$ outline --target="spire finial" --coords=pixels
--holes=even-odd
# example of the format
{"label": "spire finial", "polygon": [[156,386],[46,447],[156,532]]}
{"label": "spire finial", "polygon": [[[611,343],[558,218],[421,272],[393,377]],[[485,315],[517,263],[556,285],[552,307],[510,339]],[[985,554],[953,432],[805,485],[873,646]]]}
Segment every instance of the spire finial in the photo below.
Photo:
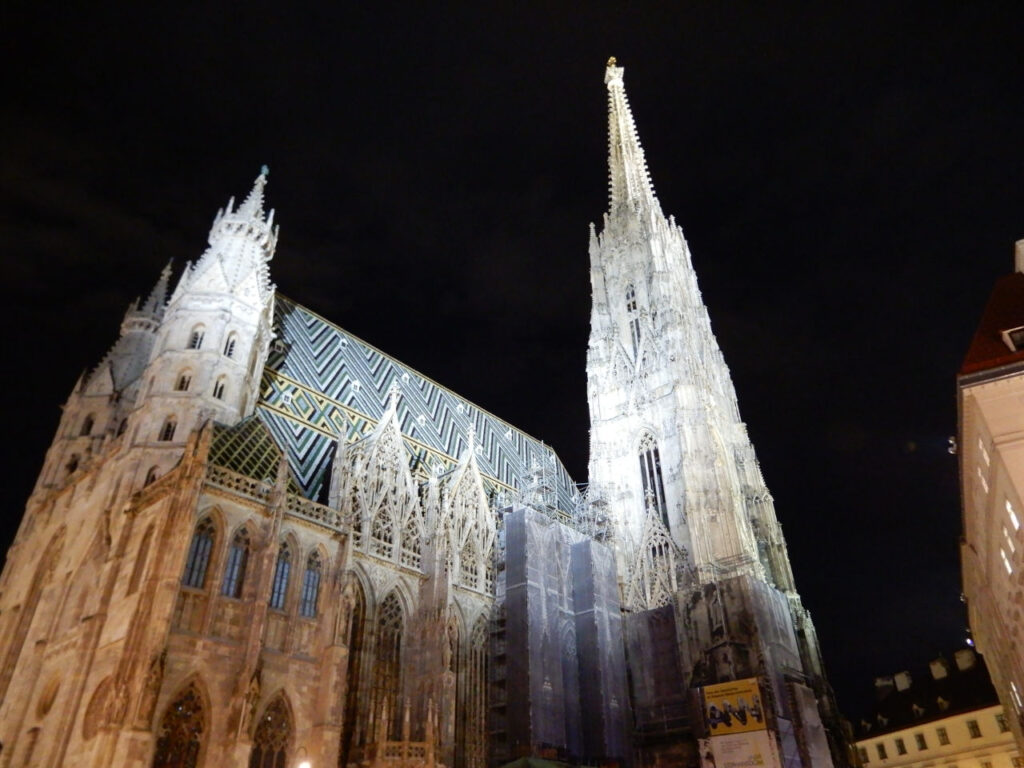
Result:
{"label": "spire finial", "polygon": [[386,409],[390,410],[393,409],[397,410],[397,406],[402,393],[401,388],[397,380],[395,380],[390,384],[386,397]]}
{"label": "spire finial", "polygon": [[152,314],[162,314],[163,308],[167,301],[167,294],[172,265],[173,260],[169,260],[161,272],[159,278],[142,308],[144,312]]}
{"label": "spire finial", "polygon": [[608,89],[609,107],[609,151],[610,213],[628,202],[633,210],[643,208],[661,213],[648,173],[644,153],[639,140],[625,91],[623,78],[624,69],[618,66],[614,56],[608,60],[604,81]]}
{"label": "spire finial", "polygon": [[264,189],[266,185],[269,169],[267,165],[262,165],[260,174],[256,179],[252,189],[244,201],[239,207],[236,213],[239,216],[263,219],[264,215],[263,205],[264,199]]}

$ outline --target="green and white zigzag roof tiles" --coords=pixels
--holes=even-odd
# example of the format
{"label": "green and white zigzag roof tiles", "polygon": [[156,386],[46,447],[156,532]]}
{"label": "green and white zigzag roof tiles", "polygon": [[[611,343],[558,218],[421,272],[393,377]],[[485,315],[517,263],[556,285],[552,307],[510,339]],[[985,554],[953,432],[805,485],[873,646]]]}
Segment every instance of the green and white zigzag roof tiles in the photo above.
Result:
{"label": "green and white zigzag roof tiles", "polygon": [[397,411],[413,469],[425,469],[435,461],[448,468],[465,452],[471,423],[475,431],[478,467],[494,482],[494,488],[522,489],[528,484],[527,475],[542,473],[553,494],[550,503],[567,513],[575,510],[578,490],[556,454],[548,446],[476,406],[345,331],[279,294],[275,304],[275,340],[264,372],[259,413],[278,442],[287,449],[292,472],[306,494],[314,498],[320,496],[339,437],[351,442],[371,431],[385,410],[389,388],[396,382],[401,393]]}

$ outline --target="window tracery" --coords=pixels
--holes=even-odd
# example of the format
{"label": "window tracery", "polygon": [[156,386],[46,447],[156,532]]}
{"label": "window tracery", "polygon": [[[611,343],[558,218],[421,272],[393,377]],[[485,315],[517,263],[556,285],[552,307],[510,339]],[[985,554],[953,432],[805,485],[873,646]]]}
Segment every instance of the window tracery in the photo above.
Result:
{"label": "window tracery", "polygon": [[278,695],[267,707],[256,728],[249,764],[249,768],[286,768],[288,756],[291,750],[292,732],[292,721],[290,712],[282,694]]}
{"label": "window tracery", "polygon": [[291,566],[291,552],[288,542],[283,542],[280,547],[275,568],[270,601],[270,608],[284,611]]}
{"label": "window tracery", "polygon": [[222,376],[217,379],[214,385],[213,392],[213,397],[220,400],[224,399],[226,388],[226,378]]}
{"label": "window tracery", "polygon": [[205,334],[205,329],[203,325],[198,325],[193,328],[190,334],[189,340],[187,346],[188,349],[193,350],[201,349]]}
{"label": "window tracery", "polygon": [[638,450],[645,511],[653,510],[659,514],[666,528],[669,526],[667,504],[665,494],[660,454],[657,442],[653,435],[648,432],[642,436]]}
{"label": "window tracery", "polygon": [[233,598],[241,598],[250,548],[250,538],[246,529],[242,528],[234,536],[230,545],[224,571],[221,588],[221,595]]}
{"label": "window tracery", "polygon": [[199,764],[203,736],[205,729],[205,717],[202,698],[194,682],[187,687],[168,707],[161,722],[156,742],[156,748],[152,768],[196,768]]}
{"label": "window tracery", "polygon": [[339,767],[348,765],[350,752],[354,742],[357,725],[366,723],[367,709],[359,704],[366,699],[362,686],[365,677],[363,673],[365,668],[365,624],[366,610],[365,597],[361,584],[354,578],[351,592],[352,598],[350,622],[347,641],[349,654],[346,686],[345,713],[339,753]]}
{"label": "window tracery", "polygon": [[401,560],[403,565],[419,569],[421,563],[422,547],[420,527],[415,512],[410,514],[403,529],[401,543]]}
{"label": "window tracery", "polygon": [[371,541],[370,545],[371,553],[386,558],[390,558],[393,550],[394,529],[392,517],[386,509],[380,509],[373,520],[371,531]]}
{"label": "window tracery", "polygon": [[479,575],[479,563],[475,543],[472,536],[467,538],[460,554],[460,583],[471,588],[477,588]]}
{"label": "window tracery", "polygon": [[159,441],[173,441],[176,429],[176,421],[173,417],[169,417],[164,423],[159,435]]}
{"label": "window tracery", "polygon": [[303,617],[311,618],[316,616],[322,567],[319,553],[314,551],[307,560],[302,589],[299,614]]}
{"label": "window tracery", "polygon": [[204,589],[210,557],[215,538],[215,528],[211,519],[207,517],[200,522],[195,531],[189,549],[184,574],[182,580],[183,586],[199,589]]}
{"label": "window tracery", "polygon": [[191,372],[186,370],[180,373],[175,384],[175,391],[179,391],[183,392],[188,391],[191,383]]}
{"label": "window tracery", "polygon": [[228,338],[225,344],[223,355],[228,358],[233,358],[235,353],[237,342],[237,334],[232,333]]}
{"label": "window tracery", "polygon": [[[378,610],[377,623],[377,646],[374,661],[372,680],[372,705],[371,716],[375,724],[381,716],[387,716],[387,722],[383,724],[383,732],[391,738],[398,738],[397,726],[401,721],[397,707],[400,688],[401,656],[404,628],[404,618],[400,601],[393,591],[383,602]],[[380,731],[376,728],[371,728],[371,733]]]}
{"label": "window tracery", "polygon": [[628,285],[626,292],[626,309],[634,355],[635,355],[639,347],[640,339],[640,319],[637,302],[635,289],[633,285]]}

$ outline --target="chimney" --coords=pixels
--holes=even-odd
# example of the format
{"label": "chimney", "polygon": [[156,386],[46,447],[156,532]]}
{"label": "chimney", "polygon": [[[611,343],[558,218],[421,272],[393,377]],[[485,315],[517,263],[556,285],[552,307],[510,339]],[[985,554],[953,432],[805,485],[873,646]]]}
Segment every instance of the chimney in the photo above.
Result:
{"label": "chimney", "polygon": [[948,677],[950,668],[949,667],[949,662],[944,657],[940,657],[930,662],[930,668],[931,674],[934,680],[940,680]]}
{"label": "chimney", "polygon": [[964,648],[956,651],[955,656],[955,660],[958,670],[962,672],[974,668],[976,661],[976,656],[974,651],[968,648]]}
{"label": "chimney", "polygon": [[895,686],[897,691],[906,691],[911,687],[912,681],[911,674],[907,671],[903,671],[894,675]]}

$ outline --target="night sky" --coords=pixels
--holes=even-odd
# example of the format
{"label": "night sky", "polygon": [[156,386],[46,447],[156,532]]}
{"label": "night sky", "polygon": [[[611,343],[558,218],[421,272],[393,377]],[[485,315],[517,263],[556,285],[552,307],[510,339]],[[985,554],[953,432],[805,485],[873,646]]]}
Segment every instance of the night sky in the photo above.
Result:
{"label": "night sky", "polygon": [[174,5],[174,11],[14,2],[0,12],[4,89],[0,139],[0,242],[7,327],[3,357],[8,468],[0,512],[7,542],[14,532],[66,397],[80,372],[94,365],[114,340],[127,302],[148,291],[168,258],[178,267],[201,254],[212,217],[231,195],[244,197],[263,162],[271,167],[268,197],[282,231],[271,275],[282,292],[556,448],[575,480],[586,481],[587,421],[585,358],[589,319],[588,222],[599,221],[607,203],[605,61],[618,57],[659,200],[685,229],[707,306],[789,543],[798,586],[815,619],[841,708],[855,713],[874,676],[918,665],[966,638],[957,549],[960,524],[956,461],[945,448],[956,427],[955,375],[995,277],[1012,270],[1012,243],[1024,235],[1022,4],[879,3],[842,11],[761,9],[747,3],[591,3],[321,4]]}

